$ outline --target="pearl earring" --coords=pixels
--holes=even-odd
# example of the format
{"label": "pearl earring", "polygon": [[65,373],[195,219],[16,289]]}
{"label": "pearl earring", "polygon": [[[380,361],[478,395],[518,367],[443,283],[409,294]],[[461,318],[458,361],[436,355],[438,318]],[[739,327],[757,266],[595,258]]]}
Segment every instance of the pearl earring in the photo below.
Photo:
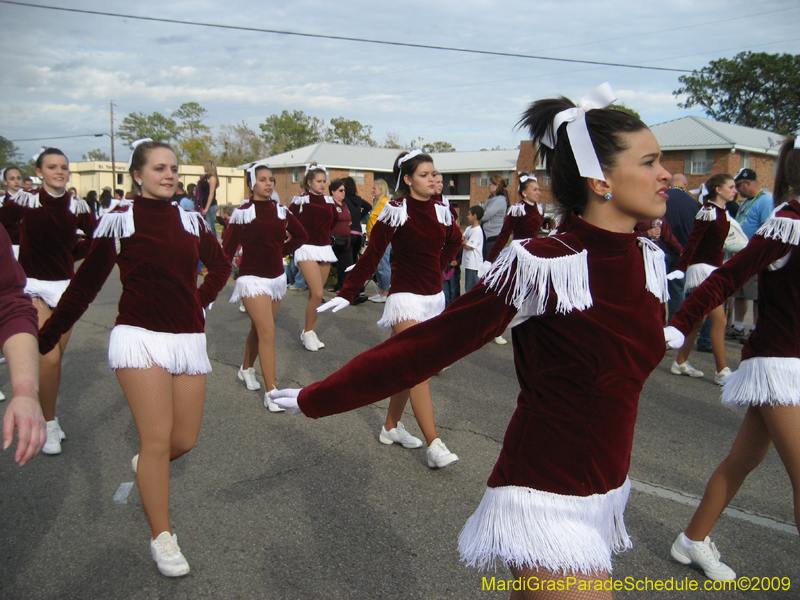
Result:
{"label": "pearl earring", "polygon": [[143,182],[139,181],[138,180],[137,185],[141,187],[142,183]]}
{"label": "pearl earring", "polygon": [[608,192],[603,196],[605,200],[609,200],[612,199],[613,196],[611,192]]}

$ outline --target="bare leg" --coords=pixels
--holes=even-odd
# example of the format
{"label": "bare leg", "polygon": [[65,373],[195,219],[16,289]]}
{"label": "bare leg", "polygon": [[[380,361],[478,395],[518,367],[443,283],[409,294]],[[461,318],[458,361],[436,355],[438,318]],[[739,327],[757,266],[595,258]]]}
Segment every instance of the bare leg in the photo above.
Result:
{"label": "bare leg", "polygon": [[680,349],[677,354],[676,361],[678,364],[682,364],[687,361],[696,340],[699,334],[700,329],[702,325],[702,320],[695,327],[690,334],[686,336],[684,345]]}
{"label": "bare leg", "polygon": [[[255,328],[255,326],[251,321],[251,326],[246,339],[245,355],[243,361],[242,367],[245,371],[253,366],[258,355],[258,335]],[[244,297],[241,302],[246,305]]]}
{"label": "bare leg", "polygon": [[[255,339],[256,347],[255,355],[259,356],[262,373],[267,391],[275,387],[276,381],[275,334],[274,317],[280,306],[280,301],[273,302],[268,294],[250,298],[242,298],[252,322],[251,332],[248,336],[248,351],[250,347],[251,334]],[[252,361],[249,366],[253,365]]]}
{"label": "bare leg", "polygon": [[[520,568],[509,566],[513,576],[516,580],[520,580],[520,591],[512,591],[510,600],[611,600],[613,596],[613,591],[603,589],[603,584],[609,580],[609,573],[602,573],[593,576],[582,574],[574,574],[566,575],[537,568],[524,567]],[[547,590],[548,582],[561,582],[562,590]],[[552,586],[556,587],[558,583]]]}
{"label": "bare leg", "polygon": [[738,491],[748,474],[761,463],[771,446],[770,436],[759,408],[750,407],[747,411],[739,431],[728,456],[723,461],[714,472],[708,482],[702,499],[685,531],[685,535],[692,541],[703,541],[710,533],[718,518]]}
{"label": "bare leg", "polygon": [[[52,421],[56,415],[56,406],[61,374],[61,361],[72,331],[71,329],[60,338],[58,344],[47,354],[40,357],[40,370],[39,397],[42,411],[46,421]],[[40,329],[52,313],[52,309],[39,298],[34,298],[33,303],[37,310]]]}
{"label": "bare leg", "polygon": [[716,365],[716,371],[719,372],[727,367],[727,363],[725,353],[725,337],[726,319],[723,306],[721,305],[711,311],[709,315],[711,322],[710,338]]}
{"label": "bare leg", "polygon": [[779,406],[775,407],[761,406],[759,410],[771,438],[788,474],[792,485],[794,514],[796,526],[800,533],[800,406]]}
{"label": "bare leg", "polygon": [[330,267],[330,263],[318,263],[314,261],[302,261],[297,263],[298,267],[306,280],[309,290],[309,301],[306,309],[305,324],[305,331],[313,331],[315,327],[317,316],[316,309],[321,305],[323,297],[323,289]]}
{"label": "bare leg", "polygon": [[[426,439],[428,445],[439,437],[435,425],[434,411],[430,388],[430,379],[415,386],[409,390],[405,390],[391,397],[385,427],[387,431],[397,426],[397,422],[401,419],[406,403],[410,399],[414,415]],[[404,321],[393,326],[393,336],[417,323],[413,321]]]}
{"label": "bare leg", "polygon": [[746,316],[748,308],[748,300],[741,298],[735,298],[733,303],[734,305],[734,320],[737,321],[743,322]]}

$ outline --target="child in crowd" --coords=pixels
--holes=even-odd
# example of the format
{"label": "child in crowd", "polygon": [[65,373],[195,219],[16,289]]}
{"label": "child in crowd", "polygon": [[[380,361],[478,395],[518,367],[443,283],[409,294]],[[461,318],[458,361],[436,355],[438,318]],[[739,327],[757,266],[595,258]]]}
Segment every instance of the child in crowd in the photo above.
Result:
{"label": "child in crowd", "polygon": [[464,250],[462,263],[465,271],[465,293],[469,291],[478,281],[478,271],[483,261],[482,256],[482,250],[484,242],[484,235],[481,227],[481,223],[484,213],[483,207],[476,205],[469,208],[468,219],[470,226],[464,231]]}

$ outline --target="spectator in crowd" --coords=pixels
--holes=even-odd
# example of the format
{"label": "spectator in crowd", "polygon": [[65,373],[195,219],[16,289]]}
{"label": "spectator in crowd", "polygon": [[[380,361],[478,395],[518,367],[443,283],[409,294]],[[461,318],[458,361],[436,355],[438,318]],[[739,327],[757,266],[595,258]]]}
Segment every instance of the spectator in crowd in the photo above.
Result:
{"label": "spectator in crowd", "polygon": [[478,281],[478,271],[482,263],[483,233],[481,226],[481,222],[484,212],[482,207],[477,204],[469,208],[468,219],[470,226],[464,231],[463,248],[463,264],[465,275],[465,293],[470,291]]}
{"label": "spectator in crowd", "polygon": [[[377,303],[385,303],[391,283],[391,268],[390,259],[392,246],[390,242],[387,247],[378,265],[375,275],[378,288],[378,292],[369,298],[370,301]],[[373,199],[373,208],[368,218],[366,229],[368,239],[377,220],[384,207],[389,200],[389,191],[388,186],[385,181],[381,179],[374,180],[372,191]]]}
{"label": "spectator in crowd", "polygon": [[496,174],[491,177],[489,183],[489,187],[490,195],[483,205],[484,212],[482,226],[485,238],[483,254],[484,258],[490,254],[492,246],[500,233],[502,228],[508,206],[506,194],[506,180],[501,176]]}

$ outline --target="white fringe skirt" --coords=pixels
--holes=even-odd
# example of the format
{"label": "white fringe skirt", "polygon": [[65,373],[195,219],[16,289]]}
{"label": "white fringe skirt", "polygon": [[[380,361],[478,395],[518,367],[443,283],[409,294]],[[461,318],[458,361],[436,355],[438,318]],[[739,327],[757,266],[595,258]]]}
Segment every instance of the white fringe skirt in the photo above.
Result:
{"label": "white fringe skirt", "polygon": [[692,290],[697,287],[715,271],[717,267],[712,266],[704,263],[698,263],[688,267],[685,281],[684,290],[687,294]]}
{"label": "white fringe skirt", "polygon": [[428,296],[409,293],[394,293],[390,291],[385,304],[383,314],[377,324],[381,329],[390,330],[392,326],[400,322],[409,321],[423,322],[441,314],[445,308],[445,301],[444,292]]}
{"label": "white fringe skirt", "polygon": [[322,246],[316,246],[308,244],[304,244],[294,252],[294,259],[296,263],[303,261],[309,261],[333,263],[338,260],[330,245]]}
{"label": "white fringe skirt", "polygon": [[723,381],[722,404],[731,408],[766,405],[777,406],[797,406],[800,402],[800,358],[784,357],[755,357],[742,361],[738,369]]}
{"label": "white fringe skirt", "polygon": [[583,497],[562,495],[518,486],[507,486],[487,489],[480,505],[466,523],[459,536],[459,551],[463,562],[480,569],[493,569],[497,560],[516,567],[542,568],[555,573],[595,575],[599,573],[612,571],[611,554],[633,547],[622,519],[630,490],[630,482],[627,478],[622,486],[606,493]]}
{"label": "white fringe skirt", "polygon": [[33,298],[39,298],[52,309],[57,305],[61,297],[68,286],[71,280],[59,280],[51,281],[28,278],[24,291]]}
{"label": "white fringe skirt", "polygon": [[277,301],[282,300],[287,291],[287,278],[285,273],[276,278],[266,278],[248,275],[239,277],[236,281],[229,303],[237,303],[243,298],[247,298],[256,297],[262,295],[268,295],[272,301]]}
{"label": "white fringe skirt", "polygon": [[12,245],[12,249],[15,259],[19,260],[19,245]]}
{"label": "white fringe skirt", "polygon": [[113,370],[122,368],[149,369],[155,364],[173,375],[187,374],[196,375],[209,373],[212,369],[208,358],[206,346],[206,337],[204,333],[188,333],[178,334],[152,331],[130,325],[117,325],[112,330],[109,343],[109,367]]}

